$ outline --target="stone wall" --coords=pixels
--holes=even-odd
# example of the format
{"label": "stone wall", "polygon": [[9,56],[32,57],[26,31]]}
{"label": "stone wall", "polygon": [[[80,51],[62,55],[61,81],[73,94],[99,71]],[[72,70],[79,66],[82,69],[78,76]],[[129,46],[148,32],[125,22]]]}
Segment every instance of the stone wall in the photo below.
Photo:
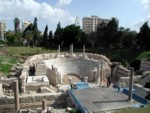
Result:
{"label": "stone wall", "polygon": [[[69,53],[59,53],[61,54],[55,53],[48,53],[46,54],[41,54],[30,56],[25,62],[22,67],[23,67],[23,69],[20,77],[21,81],[26,82],[21,84],[23,85],[21,87],[23,92],[25,92],[25,86],[27,79],[27,78],[29,75],[29,69],[30,65],[34,64],[36,66],[41,63],[42,65],[44,60],[54,60],[66,58],[66,62],[67,60],[67,58],[72,58],[72,62],[75,63],[71,65],[71,63],[70,63],[67,68],[67,64],[66,66],[64,61],[64,65],[59,65],[62,66],[63,71],[67,70],[69,71],[63,74],[67,74],[73,73],[76,74],[83,76],[89,76],[90,70],[92,70],[96,67],[97,68],[98,63],[100,60],[104,60],[105,64],[104,62],[105,67],[104,70],[105,70],[103,74],[105,74],[104,77],[110,76],[110,65],[112,64],[109,59],[105,56],[97,54],[95,54],[87,53],[83,55],[83,53],[74,53],[71,57]],[[62,78],[63,73],[57,69],[58,71],[59,82],[61,82],[61,76]],[[77,59],[77,61],[79,57],[79,61],[74,62],[74,59]],[[46,69],[50,68],[46,66]],[[76,65],[79,63],[81,65]],[[75,70],[72,72],[70,71]],[[96,75],[91,75],[94,76]],[[86,69],[83,69],[84,68]]]}
{"label": "stone wall", "polygon": [[3,96],[4,95],[2,87],[2,84],[0,80],[0,95]]}
{"label": "stone wall", "polygon": [[145,98],[148,94],[150,91],[150,89],[146,88],[145,89],[142,85],[138,84],[134,84],[133,87],[138,95],[144,97]]}
{"label": "stone wall", "polygon": [[[130,77],[120,77],[119,81],[117,82],[123,87],[129,87],[129,85]],[[140,75],[138,76],[133,76],[133,82],[136,83],[140,81],[141,77]]]}
{"label": "stone wall", "polygon": [[[65,106],[66,98],[67,94],[65,93],[45,93],[43,94],[34,94],[30,95],[32,94],[21,95],[19,96],[20,102],[20,106],[21,110],[23,108],[28,109],[33,106],[36,108],[40,106],[41,108],[42,101],[45,100],[46,100],[48,105],[46,106],[59,107]],[[12,109],[13,106],[13,109],[15,105],[14,104],[14,97],[12,96],[4,96],[6,97],[1,97],[0,100],[0,112],[2,108],[3,109],[5,108],[9,109]]]}
{"label": "stone wall", "polygon": [[150,69],[150,62],[146,60],[141,60],[140,69],[142,71],[149,71]]}
{"label": "stone wall", "polygon": [[49,87],[49,85],[43,84],[29,84],[31,85],[26,84],[25,88],[26,86],[26,89],[27,92],[33,91],[37,92],[41,89],[40,88],[44,86],[45,87]]}
{"label": "stone wall", "polygon": [[120,79],[122,77],[129,77],[130,75],[130,70],[127,69],[121,65],[116,65],[113,70],[113,72],[112,79],[114,83],[117,83]]}

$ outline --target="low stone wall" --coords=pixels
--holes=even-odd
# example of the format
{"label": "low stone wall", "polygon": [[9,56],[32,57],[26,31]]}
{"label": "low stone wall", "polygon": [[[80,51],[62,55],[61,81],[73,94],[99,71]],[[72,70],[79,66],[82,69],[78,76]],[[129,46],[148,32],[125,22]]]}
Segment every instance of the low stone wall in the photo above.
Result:
{"label": "low stone wall", "polygon": [[140,69],[142,71],[149,71],[150,69],[150,62],[146,60],[141,60]]}
{"label": "low stone wall", "polygon": [[138,84],[134,84],[133,87],[138,95],[139,95],[145,98],[148,94],[150,91],[150,89],[146,88],[145,89],[142,85]]}
{"label": "low stone wall", "polygon": [[[23,108],[28,109],[30,108],[29,105],[32,107],[32,105],[36,108],[42,105],[42,101],[45,100],[47,101],[47,106],[58,107],[58,108],[64,106],[65,106],[66,99],[67,95],[66,93],[45,93],[43,94],[31,94],[33,95],[29,94],[31,95],[25,94],[27,95],[21,95],[19,96],[20,102],[20,106],[21,110]],[[3,97],[0,97],[0,110],[3,109],[7,108],[8,110],[10,107],[10,110],[13,105],[13,107],[15,106],[14,103],[14,97],[12,96],[7,96]]]}
{"label": "low stone wall", "polygon": [[49,87],[49,85],[45,84],[26,84],[26,87],[25,85],[27,93],[29,91],[33,91],[38,92],[39,91],[41,87]]}
{"label": "low stone wall", "polygon": [[129,77],[130,75],[130,70],[127,69],[123,66],[119,64],[120,65],[116,65],[114,68],[112,74],[113,72],[112,79],[114,83],[117,83],[120,79],[122,77]]}
{"label": "low stone wall", "polygon": [[[46,60],[50,60],[51,59],[55,60],[57,58],[67,58],[65,59],[69,58],[73,58],[77,59],[78,58],[83,59],[80,61],[88,62],[83,64],[78,65],[74,65],[73,67],[70,67],[74,64],[69,64],[72,65],[67,67],[69,68],[65,68],[65,65],[62,66],[68,71],[69,69],[69,72],[64,73],[64,74],[66,74],[72,73],[78,74],[84,76],[90,76],[92,75],[88,75],[90,74],[90,70],[93,70],[93,68],[97,67],[99,61],[100,63],[100,60],[103,60],[104,62],[105,70],[103,74],[104,74],[104,77],[110,76],[110,69],[111,71],[110,67],[112,63],[110,61],[107,57],[102,55],[89,53],[84,53],[86,54],[80,53],[73,53],[73,55],[72,55],[68,53],[59,53],[61,54],[55,53],[49,53],[45,54],[41,54],[30,56],[25,62],[22,67],[23,67],[22,73],[20,77],[21,81],[25,82],[24,84],[23,82],[21,87],[23,92],[25,91],[25,86],[26,82],[27,78],[29,75],[29,69],[30,65],[35,65],[35,68],[38,64],[42,63],[41,64],[45,63],[42,61]],[[72,70],[72,68],[75,68],[74,71],[75,72],[71,72]],[[82,66],[83,68],[85,67],[89,69],[82,69]],[[63,73],[60,73],[61,71],[59,73],[59,71],[58,70],[59,74],[63,75],[63,74]],[[47,70],[50,67],[46,67]],[[93,74],[94,77],[95,79],[95,75]],[[74,66],[76,66],[76,69],[75,67]],[[61,78],[60,81],[61,83]],[[76,61],[75,63],[77,63]]]}
{"label": "low stone wall", "polygon": [[[120,77],[119,81],[117,82],[121,85],[123,86],[121,87],[129,87],[129,85],[130,77]],[[136,83],[140,81],[141,77],[140,75],[138,76],[133,76],[133,82]]]}

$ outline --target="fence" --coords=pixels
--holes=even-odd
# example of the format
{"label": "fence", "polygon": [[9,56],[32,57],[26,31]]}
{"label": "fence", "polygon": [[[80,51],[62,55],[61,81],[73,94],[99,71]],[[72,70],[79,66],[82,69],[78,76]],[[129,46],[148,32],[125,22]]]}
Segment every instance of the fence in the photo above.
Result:
{"label": "fence", "polygon": [[72,90],[67,91],[69,92],[69,96],[70,95],[74,102],[74,103],[79,110],[81,110],[82,113],[87,113],[87,112],[80,102],[77,98]]}

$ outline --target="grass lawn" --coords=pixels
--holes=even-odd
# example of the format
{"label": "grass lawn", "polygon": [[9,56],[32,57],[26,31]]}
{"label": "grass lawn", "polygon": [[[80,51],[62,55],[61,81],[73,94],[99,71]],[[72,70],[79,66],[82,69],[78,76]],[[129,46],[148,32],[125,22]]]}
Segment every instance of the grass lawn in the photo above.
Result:
{"label": "grass lawn", "polygon": [[[146,51],[140,50],[140,51],[128,49],[86,49],[86,52],[92,53],[96,53],[104,55],[110,59],[111,61],[115,61],[120,62],[124,65],[126,66],[134,60],[137,59],[141,59],[145,58],[149,60],[150,60],[150,51]],[[4,62],[6,60],[2,60],[7,56],[2,56],[0,58],[0,65],[0,71],[3,71],[3,73],[7,73],[11,66],[12,66],[13,62],[17,62],[13,57],[20,58],[26,58],[31,55],[37,54],[48,53],[56,52],[56,50],[52,49],[47,49],[39,47],[34,47],[22,46],[19,46],[15,47],[3,47],[4,50],[7,51],[7,55],[9,60],[8,61],[6,65],[1,64],[3,63],[5,64],[7,62]],[[80,49],[78,49],[74,48],[74,51],[77,52],[82,52],[82,48]],[[63,52],[67,51],[68,52],[69,52],[69,48],[65,48]],[[10,57],[11,55],[12,57]],[[8,63],[9,62],[11,63]]]}
{"label": "grass lawn", "polygon": [[14,58],[2,55],[0,55],[0,70],[4,75],[9,73],[9,71],[14,64],[18,63],[18,60]]}
{"label": "grass lawn", "polygon": [[147,107],[139,108],[126,108],[118,110],[112,113],[150,113],[150,103]]}
{"label": "grass lawn", "polygon": [[150,51],[140,50],[124,49],[87,49],[86,52],[89,52],[96,53],[104,55],[110,59],[111,61],[115,61],[120,62],[124,65],[126,66],[130,63],[136,59],[146,59],[150,60]]}
{"label": "grass lawn", "polygon": [[26,58],[31,55],[45,53],[57,52],[54,50],[52,50],[39,47],[30,47],[20,46],[18,47],[6,47],[0,48],[0,51],[6,51],[4,55],[2,53],[0,56],[0,72],[1,72],[5,75],[7,75],[9,72],[12,66],[17,63],[21,61],[18,60],[21,58]]}
{"label": "grass lawn", "polygon": [[27,56],[36,54],[47,53],[56,52],[56,50],[47,49],[39,47],[33,47],[23,46],[19,46],[17,47],[5,47],[3,48],[7,51],[10,56],[13,55],[17,55],[15,54],[20,55],[22,55]]}

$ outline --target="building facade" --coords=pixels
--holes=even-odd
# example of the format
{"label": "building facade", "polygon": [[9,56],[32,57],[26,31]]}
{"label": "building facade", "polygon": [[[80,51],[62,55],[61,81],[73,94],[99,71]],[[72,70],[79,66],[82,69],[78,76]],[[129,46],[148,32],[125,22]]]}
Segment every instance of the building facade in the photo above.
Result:
{"label": "building facade", "polygon": [[112,20],[110,19],[104,19],[100,18],[97,16],[92,16],[90,17],[84,17],[82,21],[82,27],[83,31],[87,34],[91,34],[89,33],[97,31],[97,27],[102,23],[104,23],[106,25]]}
{"label": "building facade", "polygon": [[24,31],[31,23],[31,21],[23,21],[22,24],[22,31]]}
{"label": "building facade", "polygon": [[4,40],[4,35],[6,31],[6,23],[3,21],[1,21],[0,24],[0,40]]}

